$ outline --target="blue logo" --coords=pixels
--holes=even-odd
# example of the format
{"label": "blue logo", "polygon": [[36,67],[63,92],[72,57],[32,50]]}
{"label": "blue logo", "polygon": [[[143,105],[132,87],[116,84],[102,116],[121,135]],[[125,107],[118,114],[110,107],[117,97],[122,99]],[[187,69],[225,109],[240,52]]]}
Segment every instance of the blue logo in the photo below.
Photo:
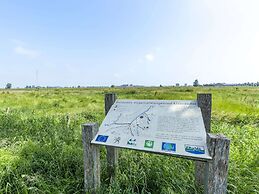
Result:
{"label": "blue logo", "polygon": [[185,145],[185,151],[193,154],[205,154],[205,150],[203,146],[191,145]]}
{"label": "blue logo", "polygon": [[174,143],[162,142],[162,150],[171,152],[175,152],[176,150],[176,144]]}
{"label": "blue logo", "polygon": [[108,138],[108,136],[100,135],[98,135],[96,139],[96,141],[101,142],[106,142]]}

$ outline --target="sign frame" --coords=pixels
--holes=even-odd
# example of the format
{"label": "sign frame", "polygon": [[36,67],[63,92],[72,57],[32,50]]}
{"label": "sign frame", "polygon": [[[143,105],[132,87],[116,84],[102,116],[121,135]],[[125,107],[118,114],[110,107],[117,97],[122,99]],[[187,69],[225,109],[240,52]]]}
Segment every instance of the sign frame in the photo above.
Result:
{"label": "sign frame", "polygon": [[[198,105],[201,109],[203,119],[207,135],[207,144],[210,154],[212,158],[210,161],[202,161],[188,157],[178,157],[193,160],[197,160],[195,162],[195,181],[198,186],[204,186],[204,193],[227,193],[227,182],[229,158],[230,144],[230,140],[222,134],[210,134],[211,110],[211,94],[197,94],[197,99]],[[82,133],[84,164],[84,186],[85,192],[96,193],[99,191],[101,183],[100,178],[100,145],[92,144],[91,141],[97,133],[99,124],[95,123],[82,124]],[[107,154],[106,153],[107,161],[107,169],[110,180],[116,179],[116,173],[118,166],[118,148],[106,146]],[[107,114],[112,105],[115,101],[117,97],[115,93],[105,94],[105,113]],[[176,155],[171,155],[169,156],[177,157]],[[160,153],[159,153],[161,155],[165,155]]]}

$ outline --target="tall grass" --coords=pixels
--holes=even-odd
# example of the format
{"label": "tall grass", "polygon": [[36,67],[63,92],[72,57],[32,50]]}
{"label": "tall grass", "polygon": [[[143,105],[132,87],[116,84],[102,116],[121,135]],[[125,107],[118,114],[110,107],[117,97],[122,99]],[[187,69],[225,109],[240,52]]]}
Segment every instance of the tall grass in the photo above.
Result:
{"label": "tall grass", "polygon": [[[103,108],[103,94],[112,91],[118,93],[119,98],[144,99],[195,99],[197,92],[209,92],[213,94],[213,108],[212,131],[223,133],[231,139],[228,189],[228,193],[259,193],[259,121],[259,90],[251,88],[206,88],[166,88],[112,89],[58,89],[46,90],[13,90],[0,92],[0,193],[83,193],[83,162],[80,124],[87,122],[101,122],[104,117]],[[114,181],[110,183],[106,171],[105,149],[103,147],[101,151],[102,177],[102,187],[99,193],[201,193],[202,189],[194,186],[194,166],[192,161],[128,150],[120,150],[118,175]]]}

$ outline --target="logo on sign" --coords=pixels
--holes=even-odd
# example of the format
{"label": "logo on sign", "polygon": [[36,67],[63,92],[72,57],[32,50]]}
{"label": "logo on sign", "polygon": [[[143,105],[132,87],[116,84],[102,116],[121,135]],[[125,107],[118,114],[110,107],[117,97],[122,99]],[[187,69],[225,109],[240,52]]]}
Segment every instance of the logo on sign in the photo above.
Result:
{"label": "logo on sign", "polygon": [[185,145],[185,151],[193,154],[205,154],[205,150],[203,146],[191,145]]}
{"label": "logo on sign", "polygon": [[115,137],[114,139],[114,143],[117,144],[119,144],[121,139],[121,137]]}
{"label": "logo on sign", "polygon": [[101,142],[106,142],[108,138],[108,136],[100,135],[98,135],[96,139],[96,141]]}
{"label": "logo on sign", "polygon": [[144,147],[147,148],[153,148],[154,146],[154,141],[150,140],[145,140]]}
{"label": "logo on sign", "polygon": [[176,144],[174,143],[162,142],[162,149],[163,151],[174,152],[176,151]]}
{"label": "logo on sign", "polygon": [[127,143],[127,144],[132,146],[136,146],[136,139],[129,139]]}

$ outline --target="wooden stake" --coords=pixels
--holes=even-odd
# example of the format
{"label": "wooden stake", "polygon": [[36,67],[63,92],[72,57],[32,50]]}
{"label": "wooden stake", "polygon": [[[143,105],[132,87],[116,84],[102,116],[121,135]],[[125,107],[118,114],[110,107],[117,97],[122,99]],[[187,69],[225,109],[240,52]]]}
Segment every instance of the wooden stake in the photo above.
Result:
{"label": "wooden stake", "polygon": [[[115,147],[106,146],[107,154],[107,165],[108,175],[110,179],[110,181],[114,179],[116,175],[116,170],[118,163],[118,149],[114,148]],[[106,116],[114,102],[116,101],[117,97],[115,93],[108,93],[110,94],[105,94],[105,114]]]}
{"label": "wooden stake", "polygon": [[230,140],[223,135],[219,134],[208,134],[208,146],[209,152],[212,157],[212,162],[208,162],[207,165],[205,180],[205,193],[221,194],[225,194],[227,191],[227,182],[228,170],[229,156],[230,144]]}
{"label": "wooden stake", "polygon": [[[211,112],[212,102],[212,98],[211,94],[197,94],[197,103],[201,110],[205,128],[207,133],[211,132],[210,131],[211,125]],[[195,181],[198,187],[199,186],[203,186],[204,184],[204,179],[205,171],[206,165],[205,167],[205,162],[196,161],[195,164]]]}
{"label": "wooden stake", "polygon": [[211,117],[212,101],[212,95],[208,93],[209,94],[197,94],[197,99],[198,105],[201,109],[203,119],[205,127],[207,133],[209,133],[211,129]]}
{"label": "wooden stake", "polygon": [[98,124],[96,123],[90,123],[88,124],[83,124],[82,127],[82,137],[83,145],[84,165],[84,184],[85,192],[92,193],[96,193],[98,190],[100,186],[100,147],[97,145],[92,145],[90,141],[94,138],[97,133],[98,129]]}

